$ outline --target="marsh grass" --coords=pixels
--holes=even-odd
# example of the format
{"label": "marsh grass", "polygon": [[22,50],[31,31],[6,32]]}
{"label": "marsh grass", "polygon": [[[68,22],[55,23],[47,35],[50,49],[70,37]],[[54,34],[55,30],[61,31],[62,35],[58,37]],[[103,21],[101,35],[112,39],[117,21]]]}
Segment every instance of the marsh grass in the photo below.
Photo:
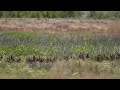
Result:
{"label": "marsh grass", "polygon": [[[119,78],[120,72],[119,68],[120,60],[120,35],[119,37],[120,29],[120,25],[119,21],[104,22],[104,21],[99,22],[99,23],[95,21],[90,21],[68,20],[55,20],[51,19],[44,22],[44,20],[32,21],[29,24],[27,21],[23,22],[25,20],[18,22],[17,20],[13,20],[7,21],[10,23],[6,23],[0,22],[0,74],[0,78],[55,78],[70,78],[68,79],[77,78]],[[53,64],[52,62],[48,63],[31,62],[29,63],[26,62],[26,58],[31,57],[33,56],[34,55],[37,57],[41,56],[40,57],[45,60],[50,59],[56,58],[56,60]],[[20,57],[22,61],[18,63],[18,62],[8,62],[4,61],[9,57],[11,56],[11,55],[15,57]]]}

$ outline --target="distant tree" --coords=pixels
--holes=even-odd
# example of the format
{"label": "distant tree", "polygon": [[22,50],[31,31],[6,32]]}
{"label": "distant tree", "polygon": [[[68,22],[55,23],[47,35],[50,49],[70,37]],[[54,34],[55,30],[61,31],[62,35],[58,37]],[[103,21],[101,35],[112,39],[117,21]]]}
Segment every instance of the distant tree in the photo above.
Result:
{"label": "distant tree", "polygon": [[3,16],[3,12],[1,10],[0,12],[0,18],[4,17]]}
{"label": "distant tree", "polygon": [[91,11],[89,15],[88,16],[89,18],[98,19],[104,19],[105,17],[104,13],[100,11]]}
{"label": "distant tree", "polygon": [[10,16],[10,11],[3,11],[3,18],[9,18]]}
{"label": "distant tree", "polygon": [[82,17],[83,13],[80,11],[74,11],[74,17],[78,18]]}

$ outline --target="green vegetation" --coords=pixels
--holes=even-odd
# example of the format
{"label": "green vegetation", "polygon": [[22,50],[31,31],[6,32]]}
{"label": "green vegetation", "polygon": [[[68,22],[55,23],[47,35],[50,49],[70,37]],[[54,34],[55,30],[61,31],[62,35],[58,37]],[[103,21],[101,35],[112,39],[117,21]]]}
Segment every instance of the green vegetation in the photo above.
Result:
{"label": "green vegetation", "polygon": [[[67,56],[68,57],[75,56],[73,55],[78,55],[81,53],[88,53],[91,58],[91,59],[95,57],[100,54],[109,56],[116,53],[119,49],[120,39],[119,41],[119,36],[111,37],[112,38],[105,36],[100,36],[96,37],[93,35],[87,36],[86,38],[86,35],[81,35],[78,33],[64,33],[66,34],[58,33],[48,33],[24,32],[8,32],[0,35],[0,55],[15,55],[20,56],[33,55],[40,55],[44,57],[60,57],[62,58]],[[62,35],[63,37],[60,36]]]}
{"label": "green vegetation", "polygon": [[94,34],[92,35],[77,33],[61,33],[33,32],[4,32],[0,34],[0,78],[119,78],[120,72],[119,68],[120,64],[119,59],[120,61],[119,47],[120,43],[119,36],[109,37],[109,38],[106,36],[100,35],[96,37]]}

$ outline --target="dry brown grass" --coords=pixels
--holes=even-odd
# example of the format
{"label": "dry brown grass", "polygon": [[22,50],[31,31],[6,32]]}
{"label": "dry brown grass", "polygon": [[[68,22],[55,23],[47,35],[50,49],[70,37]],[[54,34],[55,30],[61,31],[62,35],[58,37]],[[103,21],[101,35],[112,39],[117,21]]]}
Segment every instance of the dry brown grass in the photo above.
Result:
{"label": "dry brown grass", "polygon": [[[120,65],[116,63],[118,62],[113,62],[105,61],[101,62],[85,61],[72,61],[72,60],[68,62],[63,61],[55,63],[51,71],[47,74],[47,78],[57,78],[55,79],[64,78],[62,79],[66,78],[73,79],[71,78],[82,79],[95,79],[99,78],[97,79],[101,78],[105,79],[110,78],[120,78],[119,75],[119,66],[116,65]],[[115,66],[115,68],[112,67]]]}
{"label": "dry brown grass", "polygon": [[86,20],[70,19],[39,19],[41,20],[35,19],[1,19],[0,22],[0,31],[41,31],[54,32],[58,31],[56,32],[60,32],[64,31],[62,32],[71,31],[69,32],[84,31],[91,32],[102,33],[107,34],[108,32],[111,33],[114,31],[116,33],[120,32],[120,21],[106,21],[102,20],[97,21],[93,20]]}

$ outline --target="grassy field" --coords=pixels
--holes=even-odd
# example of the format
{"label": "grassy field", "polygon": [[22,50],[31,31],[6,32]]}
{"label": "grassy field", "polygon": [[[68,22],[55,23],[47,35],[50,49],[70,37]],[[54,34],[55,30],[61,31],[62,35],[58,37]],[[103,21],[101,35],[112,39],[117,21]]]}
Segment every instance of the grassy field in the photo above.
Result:
{"label": "grassy field", "polygon": [[[47,78],[54,79],[62,79],[66,78],[70,79],[77,78],[75,79],[92,78],[120,78],[120,35],[119,37],[120,28],[119,21],[91,21],[67,20],[47,20],[38,20],[34,21],[30,20],[27,21],[23,20],[19,21],[11,20],[4,21],[6,20],[1,20],[0,23],[0,74],[0,78],[34,78],[43,79]],[[68,25],[67,30],[65,30],[66,28],[62,23],[62,22]],[[16,29],[21,23],[21,28],[20,30]],[[34,23],[32,28],[32,26],[33,21],[36,25],[36,27]],[[60,27],[57,28],[58,23]],[[41,27],[37,30],[35,29],[39,27]],[[16,26],[12,27],[12,24]],[[84,29],[80,28],[84,26]],[[32,29],[29,31],[30,27]],[[46,30],[48,32],[43,32]],[[43,22],[42,24],[39,22]],[[44,28],[40,28],[44,26]],[[46,25],[41,25],[44,24]]]}

